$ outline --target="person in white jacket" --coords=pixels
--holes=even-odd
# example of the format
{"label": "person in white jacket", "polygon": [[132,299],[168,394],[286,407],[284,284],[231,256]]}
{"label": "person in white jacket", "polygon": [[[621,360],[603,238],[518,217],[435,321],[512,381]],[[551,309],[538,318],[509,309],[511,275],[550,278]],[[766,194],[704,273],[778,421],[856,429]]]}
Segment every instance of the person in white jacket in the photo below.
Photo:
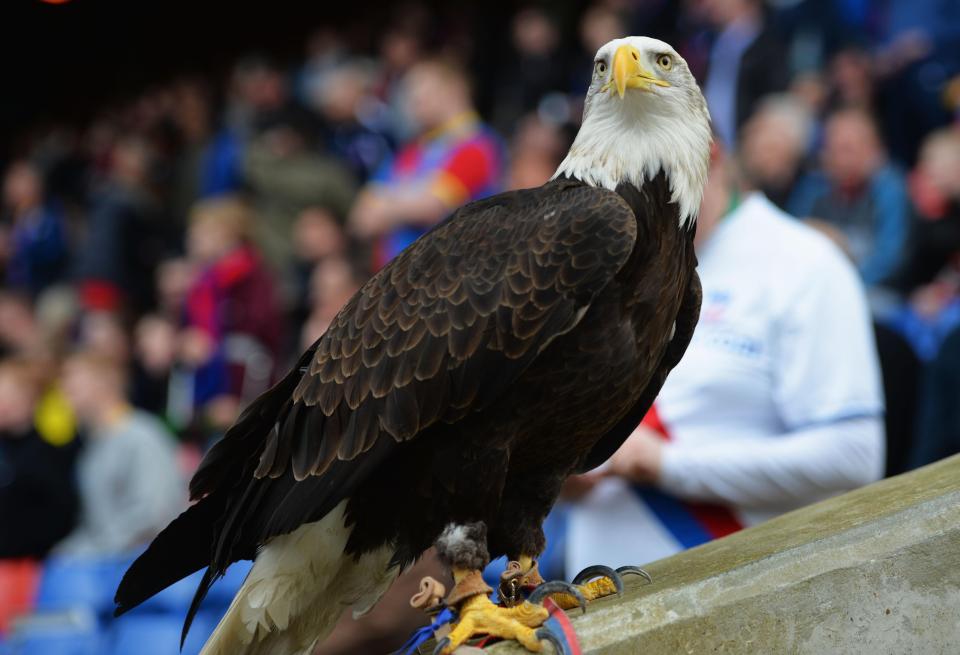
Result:
{"label": "person in white jacket", "polygon": [[883,399],[877,353],[864,290],[854,267],[830,240],[782,212],[761,194],[744,189],[727,157],[716,151],[698,223],[697,245],[703,298],[700,320],[685,356],[667,380],[649,415],[607,464],[567,485],[579,499],[569,506],[566,564],[569,574],[598,561],[615,566],[653,561],[790,510],[880,479],[884,462]]}

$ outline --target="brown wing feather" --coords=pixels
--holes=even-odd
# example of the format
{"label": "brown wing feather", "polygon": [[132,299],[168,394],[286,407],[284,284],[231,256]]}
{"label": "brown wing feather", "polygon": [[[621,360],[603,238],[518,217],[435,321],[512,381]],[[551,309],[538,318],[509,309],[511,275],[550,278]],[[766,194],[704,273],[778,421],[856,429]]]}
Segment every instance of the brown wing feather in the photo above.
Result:
{"label": "brown wing feather", "polygon": [[[580,312],[624,264],[633,249],[636,233],[635,216],[617,194],[567,182],[556,182],[543,188],[506,194],[465,207],[406,251],[371,280],[346,305],[317,344],[314,356],[292,396],[294,406],[329,417],[343,412],[346,421],[307,421],[307,427],[320,426],[318,431],[305,431],[298,411],[290,411],[284,421],[296,424],[270,433],[257,473],[275,475],[287,465],[277,457],[292,457],[296,479],[323,474],[334,459],[350,460],[369,450],[384,434],[399,442],[410,439],[437,421],[453,422],[493,401],[530,362],[548,341],[574,326]],[[324,454],[337,456],[316,457],[322,441]],[[274,445],[271,440],[299,442]]]}

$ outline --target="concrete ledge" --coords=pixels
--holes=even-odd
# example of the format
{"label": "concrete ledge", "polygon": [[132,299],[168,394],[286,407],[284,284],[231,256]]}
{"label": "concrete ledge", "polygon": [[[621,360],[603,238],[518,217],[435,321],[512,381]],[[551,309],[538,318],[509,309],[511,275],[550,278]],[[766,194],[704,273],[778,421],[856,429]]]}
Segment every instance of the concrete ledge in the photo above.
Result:
{"label": "concrete ledge", "polygon": [[[654,584],[634,583],[631,576],[625,596],[595,602],[585,616],[573,619],[585,653],[611,655],[698,653],[788,654],[865,653],[872,655],[917,653],[960,654],[960,459],[959,455],[914,472],[893,478],[791,513],[764,524],[649,565]],[[527,652],[514,643],[501,643],[487,650],[498,655]]]}

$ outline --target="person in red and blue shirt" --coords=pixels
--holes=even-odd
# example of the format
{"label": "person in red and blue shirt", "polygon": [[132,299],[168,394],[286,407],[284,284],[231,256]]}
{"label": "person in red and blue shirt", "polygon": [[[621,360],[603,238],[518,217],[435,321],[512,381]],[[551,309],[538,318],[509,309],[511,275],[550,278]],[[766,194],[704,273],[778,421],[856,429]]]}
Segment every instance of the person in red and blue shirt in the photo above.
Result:
{"label": "person in red and blue shirt", "polygon": [[491,195],[501,190],[503,158],[501,145],[494,133],[481,122],[472,106],[468,82],[464,74],[452,64],[441,60],[428,60],[413,67],[405,79],[405,109],[418,128],[419,134],[384,165],[358,197],[349,221],[351,230],[359,237],[371,239],[374,245],[373,268],[378,269],[452,211],[464,203]]}
{"label": "person in red and blue shirt", "polygon": [[[194,406],[200,407],[223,397],[246,400],[264,389],[244,386],[250,376],[245,368],[255,355],[268,368],[264,377],[260,371],[261,384],[269,381],[280,354],[283,331],[283,319],[275,280],[251,238],[254,218],[248,205],[234,196],[222,196],[199,201],[192,212],[187,241],[189,257],[197,268],[197,274],[187,293],[183,310],[183,330],[180,337],[180,360],[193,370]],[[227,340],[235,344],[232,353]]]}

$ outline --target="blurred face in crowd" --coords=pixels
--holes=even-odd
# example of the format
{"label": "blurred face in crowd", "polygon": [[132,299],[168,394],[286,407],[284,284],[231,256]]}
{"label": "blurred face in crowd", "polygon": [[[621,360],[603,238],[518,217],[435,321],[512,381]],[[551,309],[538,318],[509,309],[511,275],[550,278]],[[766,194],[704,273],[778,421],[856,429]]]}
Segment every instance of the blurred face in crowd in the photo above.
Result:
{"label": "blurred face in crowd", "polygon": [[184,257],[170,259],[161,263],[157,270],[156,282],[160,308],[171,315],[177,314],[182,307],[195,275],[195,267],[191,261]]}
{"label": "blurred face in crowd", "polygon": [[384,35],[381,41],[381,57],[386,68],[393,71],[404,71],[414,64],[420,55],[420,43],[415,34],[402,30],[393,30]]}
{"label": "blurred face in crowd", "polygon": [[193,221],[189,228],[187,237],[187,246],[191,259],[199,263],[209,264],[218,260],[237,246],[237,240],[230,230],[224,224],[214,220]]}
{"label": "blurred face in crowd", "polygon": [[287,100],[287,87],[285,79],[279,71],[264,63],[255,63],[245,66],[241,66],[235,75],[235,90],[241,101],[256,111],[265,112],[282,107]]}
{"label": "blurred face in crowd", "polygon": [[343,253],[346,249],[346,243],[343,231],[332,214],[327,209],[320,207],[310,207],[301,212],[294,227],[294,244],[298,257],[304,261],[315,262],[330,256]]}
{"label": "blurred face in crowd", "polygon": [[132,137],[118,142],[114,147],[111,154],[111,166],[114,177],[131,185],[141,185],[147,181],[150,170],[152,154],[148,143],[140,138]]}
{"label": "blurred face in crowd", "polygon": [[525,153],[521,152],[511,158],[507,179],[507,189],[526,189],[539,186],[547,182],[556,170],[558,162],[551,158],[545,157],[537,153]]}
{"label": "blurred face in crowd", "polygon": [[315,306],[322,309],[331,316],[337,312],[353,295],[359,288],[356,278],[348,261],[341,256],[323,261],[315,267],[311,277],[311,294],[314,300]]}
{"label": "blurred face in crowd", "polygon": [[757,3],[752,0],[703,0],[702,7],[705,16],[715,25],[719,27],[723,27],[744,16],[749,15],[757,10]]}
{"label": "blurred face in crowd", "polygon": [[26,162],[19,162],[12,164],[8,169],[4,181],[4,203],[15,212],[27,210],[35,207],[41,203],[42,197],[42,183],[39,173],[35,167]]}
{"label": "blurred face in crowd", "polygon": [[176,99],[173,106],[173,118],[187,140],[191,142],[198,142],[206,136],[209,130],[210,110],[208,98],[199,85],[194,83],[185,83],[178,86],[175,90]]}
{"label": "blurred face in crowd", "polygon": [[62,376],[62,384],[63,390],[71,406],[81,420],[88,421],[99,419],[102,408],[122,401],[123,380],[118,368],[111,365],[102,364],[89,355],[83,354],[68,358],[63,367]]}
{"label": "blurred face in crowd", "polygon": [[441,125],[469,108],[469,102],[466,84],[455,72],[444,69],[441,64],[428,62],[414,67],[404,80],[407,90],[406,109],[411,120],[423,131],[428,131]]}
{"label": "blurred face in crowd", "polygon": [[534,115],[522,121],[513,139],[507,185],[511,189],[519,189],[540,186],[548,180],[556,170],[562,158],[564,150],[563,138],[557,128],[540,120]]}
{"label": "blurred face in crowd", "polygon": [[345,257],[335,256],[323,260],[314,267],[310,280],[311,312],[301,331],[301,342],[306,348],[323,334],[338,311],[354,294],[360,288],[360,284],[350,264]]}
{"label": "blurred face in crowd", "polygon": [[838,53],[832,61],[830,71],[831,82],[845,106],[868,107],[873,95],[871,61],[868,53],[858,50],[845,50]]}
{"label": "blurred face in crowd", "polygon": [[590,53],[594,53],[607,43],[624,35],[627,31],[619,15],[613,10],[600,6],[594,6],[586,11],[581,21],[580,30],[581,39],[584,49]]}
{"label": "blurred face in crowd", "polygon": [[351,121],[356,117],[357,110],[367,91],[368,81],[367,75],[356,66],[352,67],[346,66],[329,74],[319,90],[314,95],[315,102],[327,119],[337,123]]}
{"label": "blurred face in crowd", "polygon": [[854,190],[865,185],[874,172],[882,165],[883,153],[875,125],[867,115],[857,110],[844,110],[833,115],[827,122],[822,157],[824,170],[833,182],[842,189]]}
{"label": "blurred face in crowd", "polygon": [[10,349],[21,352],[30,350],[37,345],[41,332],[34,315],[32,305],[26,300],[15,295],[0,294],[0,342]]}
{"label": "blurred face in crowd", "polygon": [[814,70],[796,74],[791,82],[788,93],[793,98],[802,103],[811,114],[820,114],[826,104],[828,92],[826,83],[822,75]]}
{"label": "blurred face in crowd", "polygon": [[80,324],[80,341],[86,349],[116,361],[126,361],[129,354],[128,350],[129,346],[126,331],[119,317],[114,313],[106,311],[94,311],[84,314]]}
{"label": "blurred face in crowd", "polygon": [[928,218],[943,217],[950,208],[951,203],[960,202],[960,132],[953,128],[944,128],[929,135],[924,141],[915,170],[910,177],[910,193],[914,204],[920,213]]}
{"label": "blurred face in crowd", "polygon": [[23,433],[31,426],[33,419],[33,414],[39,391],[24,364],[14,363],[0,363],[0,433]]}
{"label": "blurred face in crowd", "polygon": [[790,184],[795,177],[805,150],[806,142],[803,126],[797,124],[795,120],[802,120],[800,116],[795,117],[772,107],[766,110],[762,109],[750,119],[744,127],[741,145],[741,159],[748,176],[760,186],[766,188],[780,188]]}
{"label": "blurred face in crowd", "polygon": [[534,9],[528,9],[518,13],[513,22],[513,42],[517,50],[521,53],[533,56],[547,56],[555,49],[559,36],[555,27],[548,17],[541,11]]}
{"label": "blurred face in crowd", "polygon": [[166,373],[170,370],[175,360],[177,347],[177,336],[175,326],[169,321],[157,316],[145,316],[137,325],[135,332],[135,347],[138,360],[147,371],[156,374]]}
{"label": "blurred face in crowd", "polygon": [[922,147],[918,164],[918,171],[929,183],[936,190],[947,198],[955,200],[960,199],[960,132],[953,128],[949,128],[930,135]]}

